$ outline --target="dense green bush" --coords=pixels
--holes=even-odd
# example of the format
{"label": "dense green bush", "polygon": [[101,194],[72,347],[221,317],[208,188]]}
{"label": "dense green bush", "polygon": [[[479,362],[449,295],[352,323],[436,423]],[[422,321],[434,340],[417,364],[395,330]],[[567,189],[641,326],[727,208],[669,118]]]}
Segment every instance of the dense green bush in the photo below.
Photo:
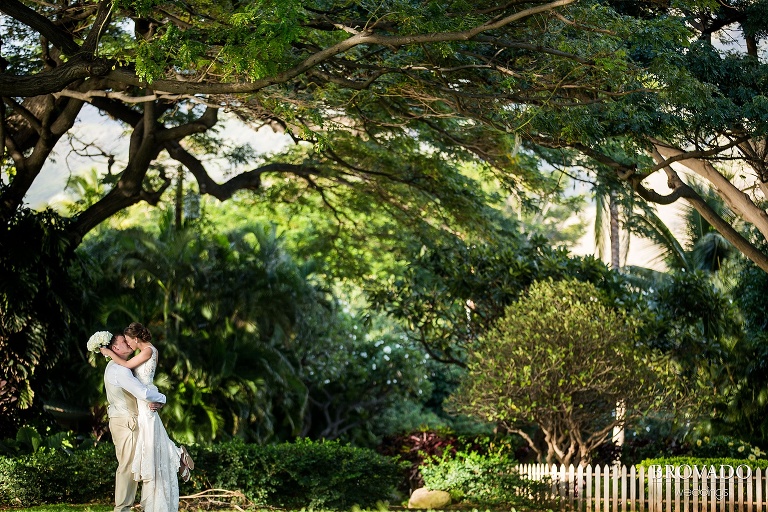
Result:
{"label": "dense green bush", "polygon": [[196,461],[196,468],[192,482],[196,489],[213,488],[240,489],[255,504],[288,508],[348,508],[355,504],[364,507],[391,500],[401,475],[400,465],[393,459],[378,454],[371,450],[344,445],[338,442],[315,442],[307,440],[300,440],[296,442],[262,446],[251,445],[236,441],[217,445],[209,449],[193,450],[192,454]]}
{"label": "dense green bush", "polygon": [[477,506],[509,506],[541,509],[554,508],[554,498],[551,494],[551,485],[546,482],[528,480],[520,477],[513,469],[517,462],[505,455],[498,453],[480,454],[476,452],[459,452],[454,455],[447,453],[440,457],[432,457],[427,459],[421,468],[421,473],[427,488],[434,490],[441,490],[449,492],[453,500]]}
{"label": "dense green bush", "polygon": [[730,436],[719,435],[710,437],[708,436],[703,437],[691,443],[691,455],[695,457],[746,459],[755,460],[767,454],[758,447],[753,446],[749,443]]}
{"label": "dense green bush", "polygon": [[[209,488],[222,488],[241,491],[256,504],[269,507],[347,509],[356,504],[365,507],[390,500],[400,477],[401,469],[396,461],[366,449],[352,447],[336,442],[316,442],[300,440],[296,442],[262,446],[235,441],[204,448],[190,448],[196,466],[191,483],[181,485],[182,494]],[[93,449],[72,452],[42,450],[34,454],[13,458],[0,456],[0,506],[15,505],[32,506],[37,504],[107,502],[112,501],[116,463],[114,449],[110,443],[104,443]]]}
{"label": "dense green bush", "polygon": [[523,439],[516,435],[490,434],[458,434],[447,428],[433,429],[422,428],[414,431],[384,437],[377,450],[384,455],[396,456],[410,464],[405,467],[402,485],[404,490],[411,490],[423,486],[424,482],[420,471],[425,459],[432,457],[439,457],[445,454],[454,454],[458,451],[470,451],[482,454],[492,452],[503,453],[517,459],[520,451],[528,446]]}
{"label": "dense green bush", "polygon": [[79,450],[68,453],[63,450],[42,449],[34,453],[15,457],[0,457],[0,506],[15,505],[27,506],[50,503],[87,503],[97,501],[112,501],[114,489],[114,476],[117,466],[113,444],[104,443],[93,449]]}

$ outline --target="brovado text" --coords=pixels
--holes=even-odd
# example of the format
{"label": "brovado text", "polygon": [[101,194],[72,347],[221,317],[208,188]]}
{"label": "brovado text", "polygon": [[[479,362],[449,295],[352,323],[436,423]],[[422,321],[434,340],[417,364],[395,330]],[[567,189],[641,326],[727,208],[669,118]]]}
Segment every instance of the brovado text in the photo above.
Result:
{"label": "brovado text", "polygon": [[713,465],[709,466],[693,466],[685,464],[680,466],[666,465],[662,467],[661,465],[650,465],[648,474],[649,478],[653,480],[678,478],[679,479],[691,479],[695,477],[699,480],[715,478],[715,479],[726,480],[735,478],[742,479],[747,479],[751,477],[752,473],[751,467],[743,464],[735,467],[728,465],[720,465],[719,468]]}

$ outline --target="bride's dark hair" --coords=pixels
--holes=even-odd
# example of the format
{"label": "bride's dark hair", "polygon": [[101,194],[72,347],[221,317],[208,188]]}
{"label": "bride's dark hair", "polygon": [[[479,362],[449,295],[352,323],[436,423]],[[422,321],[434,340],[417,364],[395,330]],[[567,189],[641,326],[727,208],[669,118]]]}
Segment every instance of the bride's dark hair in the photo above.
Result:
{"label": "bride's dark hair", "polygon": [[147,342],[151,341],[152,337],[150,331],[144,326],[138,322],[132,322],[129,326],[124,329],[124,334],[143,341]]}

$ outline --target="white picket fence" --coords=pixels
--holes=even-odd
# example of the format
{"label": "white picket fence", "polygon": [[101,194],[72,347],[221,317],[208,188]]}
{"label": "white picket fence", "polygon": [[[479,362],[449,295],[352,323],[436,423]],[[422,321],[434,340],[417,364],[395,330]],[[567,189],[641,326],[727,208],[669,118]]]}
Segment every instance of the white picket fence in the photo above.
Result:
{"label": "white picket fence", "polygon": [[758,512],[768,511],[768,470],[748,470],[747,466],[732,467],[656,466],[648,469],[622,466],[574,466],[535,464],[522,464],[516,467],[520,475],[533,480],[551,480],[553,493],[558,496],[563,507],[579,511],[590,512],[731,512],[737,511]]}

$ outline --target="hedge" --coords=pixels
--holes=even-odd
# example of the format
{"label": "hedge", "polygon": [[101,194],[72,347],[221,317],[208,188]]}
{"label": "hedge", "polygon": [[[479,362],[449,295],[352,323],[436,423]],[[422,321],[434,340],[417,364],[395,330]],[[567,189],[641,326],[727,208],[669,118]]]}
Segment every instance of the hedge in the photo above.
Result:
{"label": "hedge", "polygon": [[[296,442],[262,446],[235,441],[204,447],[189,447],[196,464],[190,483],[180,483],[182,494],[190,494],[209,488],[219,488],[242,491],[255,505],[281,508],[348,509],[354,505],[369,507],[392,500],[401,475],[400,463],[371,450],[343,445],[337,442],[316,442],[301,440]],[[117,465],[113,445],[104,443],[93,449],[72,452],[42,450],[34,454],[12,458],[0,456],[0,506],[28,506],[63,503],[109,503],[113,500],[114,474]]]}
{"label": "hedge", "polygon": [[110,444],[104,443],[95,448],[87,450],[79,450],[69,453],[62,450],[43,449],[33,454],[16,457],[0,457],[0,506],[29,506],[43,504],[69,503],[110,502],[114,499],[114,476],[117,466],[114,447]]}

